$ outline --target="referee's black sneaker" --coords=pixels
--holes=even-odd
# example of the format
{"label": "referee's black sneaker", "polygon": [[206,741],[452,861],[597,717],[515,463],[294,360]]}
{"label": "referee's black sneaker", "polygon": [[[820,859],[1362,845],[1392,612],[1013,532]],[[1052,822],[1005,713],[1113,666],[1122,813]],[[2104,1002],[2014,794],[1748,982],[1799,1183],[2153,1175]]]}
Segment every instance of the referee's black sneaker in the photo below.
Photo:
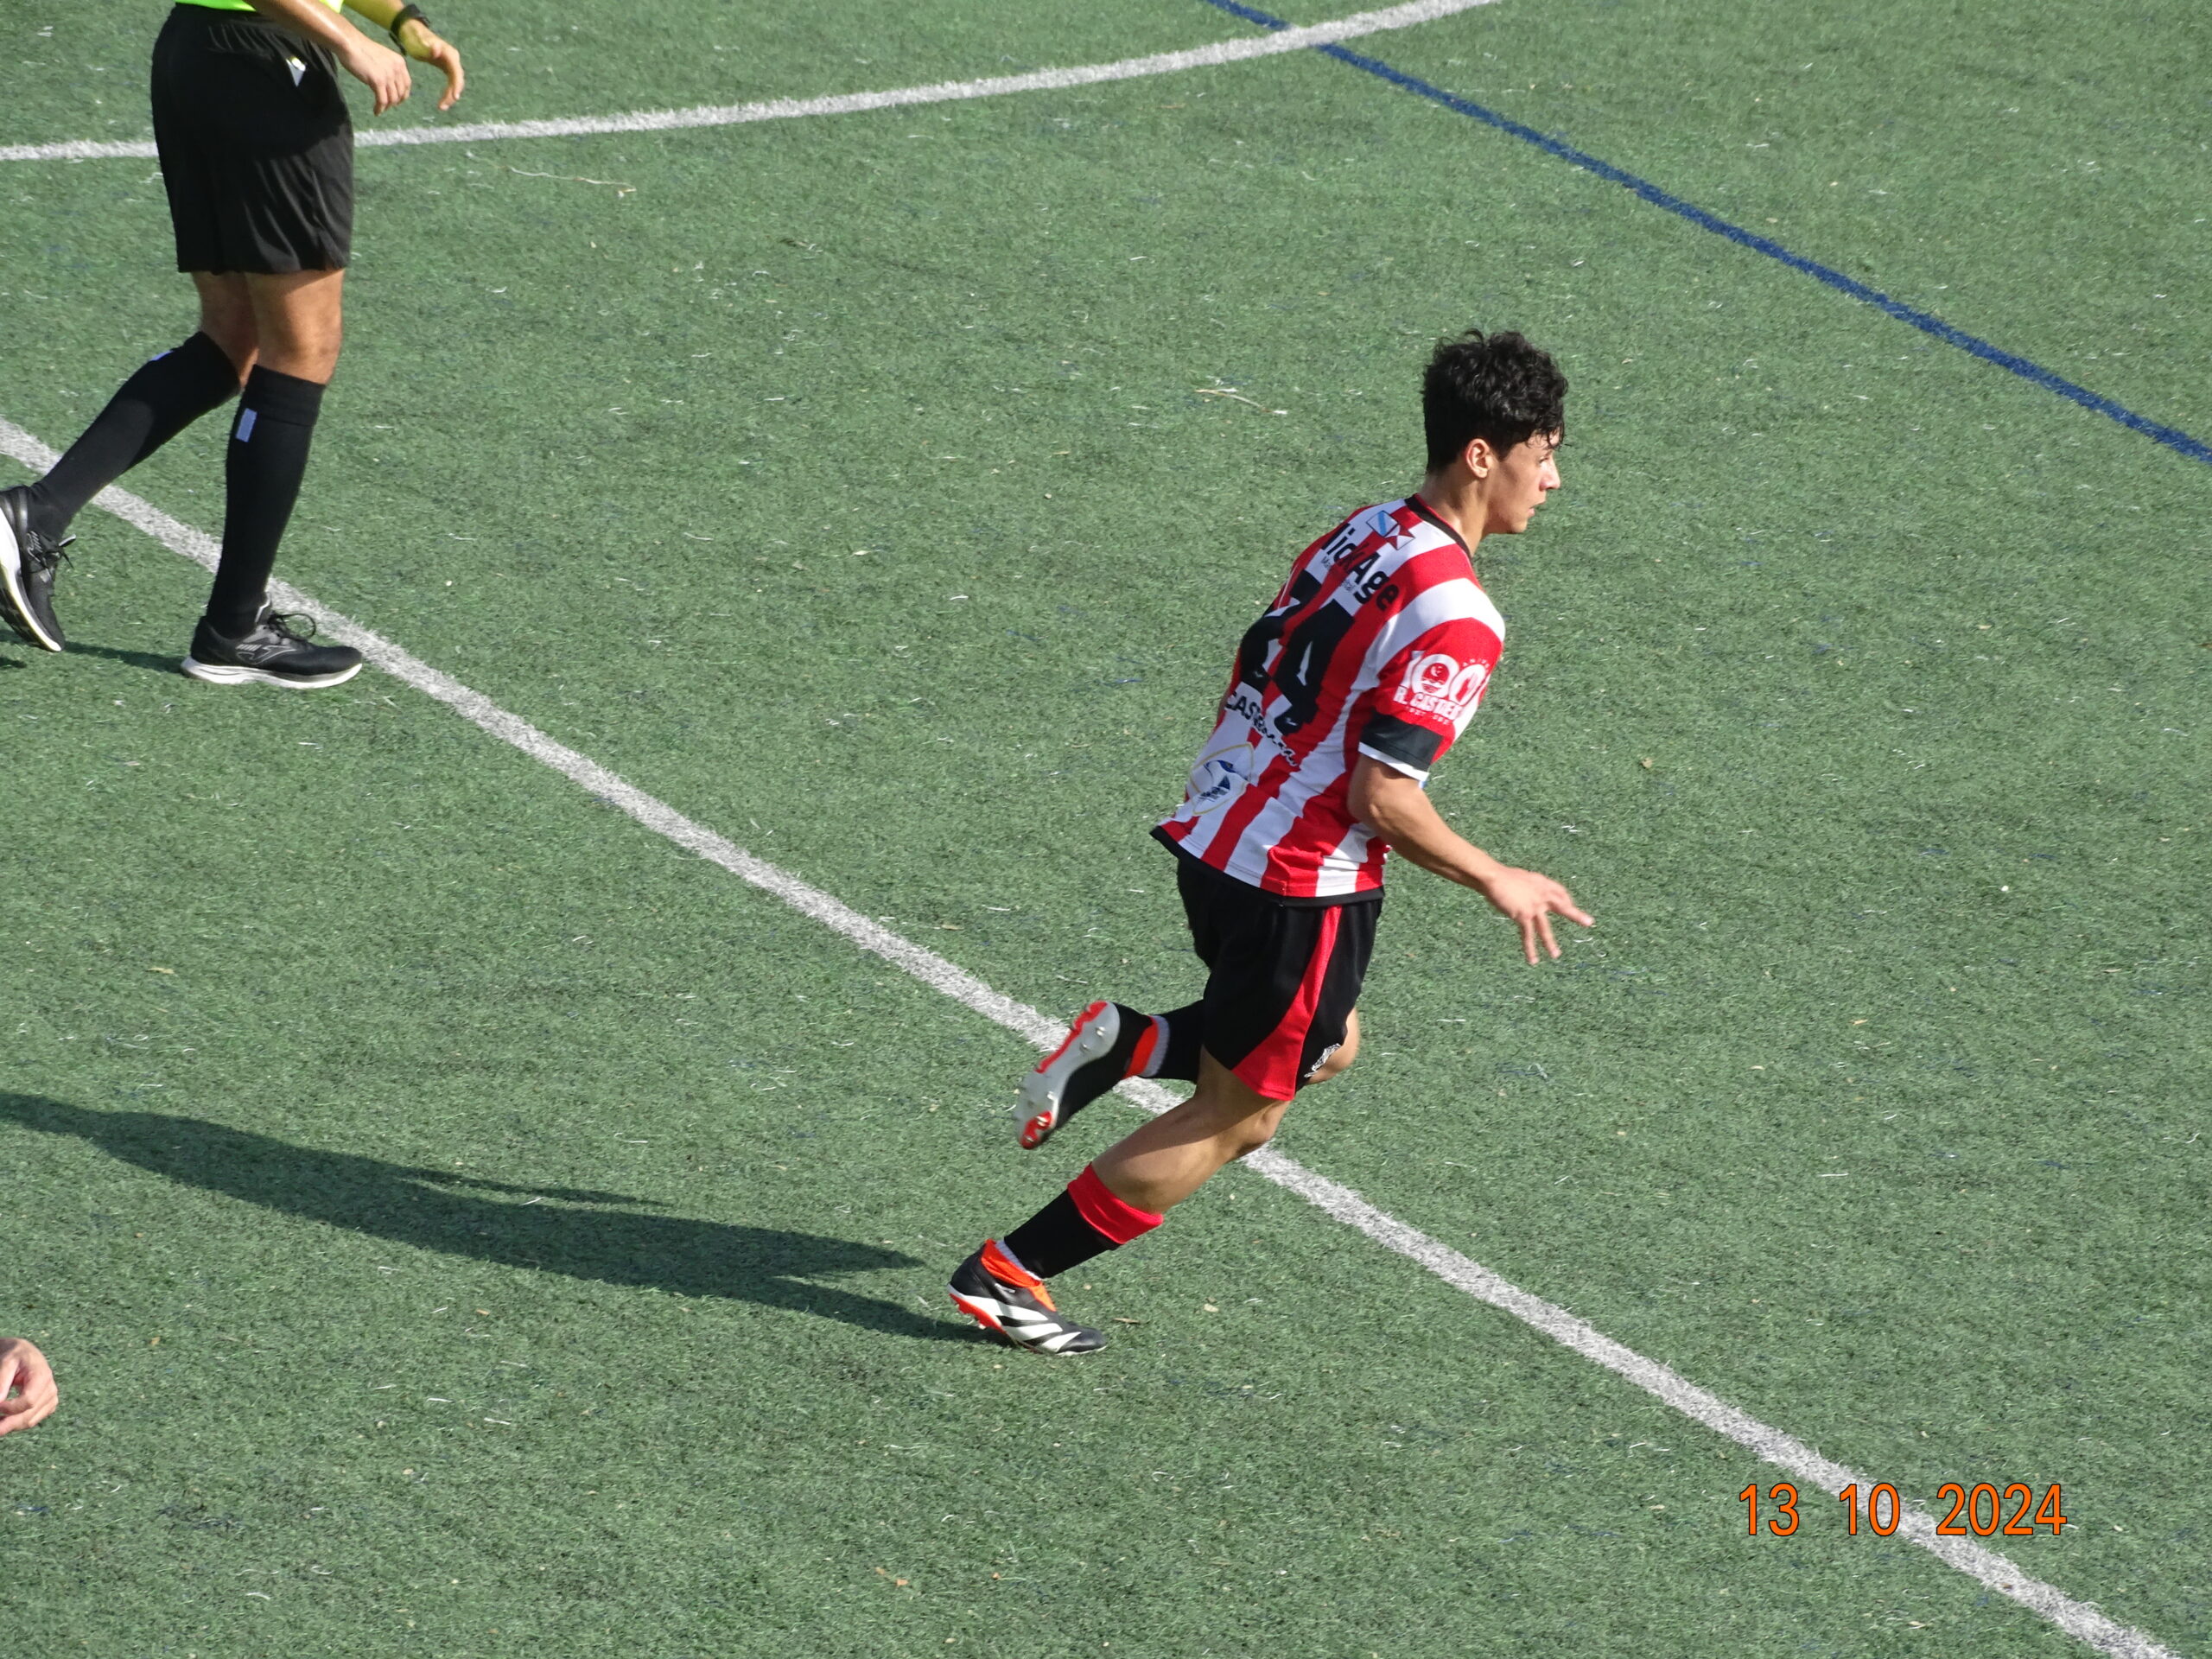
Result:
{"label": "referee's black sneaker", "polygon": [[357,674],[365,658],[353,647],[315,644],[293,624],[303,624],[311,634],[312,619],[264,609],[252,630],[235,639],[222,634],[203,616],[195,631],[189,652],[181,666],[186,674],[207,682],[226,684],[259,683],[296,689],[315,689],[337,685]]}
{"label": "referee's black sneaker", "polygon": [[1017,1347],[1045,1354],[1076,1354],[1091,1352],[1105,1345],[1103,1333],[1067,1320],[1057,1312],[1043,1280],[1020,1266],[994,1239],[958,1265],[947,1288],[957,1306],[984,1327]]}
{"label": "referee's black sneaker", "polygon": [[25,486],[0,491],[0,616],[29,644],[49,652],[60,652],[67,643],[53,609],[52,596],[57,568],[70,538],[56,541],[34,528],[30,522],[30,491]]}

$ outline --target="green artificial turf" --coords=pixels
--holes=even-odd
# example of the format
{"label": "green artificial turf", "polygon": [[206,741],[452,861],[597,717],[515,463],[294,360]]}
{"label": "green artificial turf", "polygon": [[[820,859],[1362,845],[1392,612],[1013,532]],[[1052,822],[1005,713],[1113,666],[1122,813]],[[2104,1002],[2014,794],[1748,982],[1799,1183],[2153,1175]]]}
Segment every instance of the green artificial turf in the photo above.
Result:
{"label": "green artificial turf", "polygon": [[[1463,118],[1313,54],[1080,91],[699,132],[366,151],[348,346],[281,574],[672,804],[1036,1007],[1185,1001],[1197,981],[1151,822],[1173,804],[1236,635],[1306,539],[1414,480],[1417,369],[1438,334],[1471,322],[1527,328],[1574,378],[1560,499],[1478,561],[1510,626],[1497,688],[1434,793],[1478,842],[1565,879],[1600,919],[1560,964],[1526,969],[1474,895],[1395,875],[1354,1071],[1290,1114],[1290,1154],[1754,1414],[1927,1503],[1945,1479],[2064,1484],[2067,1534],[2001,1542],[2027,1570],[2184,1652],[2212,1649],[2204,1607],[2204,467]],[[48,1649],[110,1654],[1421,1654],[2065,1653],[2079,1644],[1910,1546],[1859,1536],[1815,1493],[1796,1537],[1746,1539],[1737,1491],[1776,1471],[1241,1171],[1068,1292],[1116,1338],[1096,1360],[1045,1365],[969,1338],[941,1298],[950,1263],[1032,1209],[1130,1119],[1108,1105],[1025,1160],[1004,1113],[1021,1045],[380,676],[316,698],[219,690],[173,675],[205,578],[134,530],[89,513],[64,583],[65,658],[0,645],[10,790],[1,1318],[55,1356],[62,1413],[0,1446],[0,1607]],[[2204,176],[2184,76],[2196,19],[2075,33],[2074,67],[1981,5],[1925,16],[1505,3],[1360,44],[2202,436],[2202,327],[2134,288],[2183,295]],[[457,16],[478,120],[842,91],[1112,58],[1234,36],[1235,18],[1153,0],[1135,10],[817,8],[771,20],[652,5],[559,27],[506,4]],[[65,442],[133,363],[191,327],[147,162],[0,169],[0,416]],[[143,7],[34,4],[6,26],[52,69],[0,115],[0,143],[137,135]],[[189,524],[219,524],[219,423],[207,423],[127,481]],[[2001,85],[2022,117],[1997,140],[1977,101]]]}

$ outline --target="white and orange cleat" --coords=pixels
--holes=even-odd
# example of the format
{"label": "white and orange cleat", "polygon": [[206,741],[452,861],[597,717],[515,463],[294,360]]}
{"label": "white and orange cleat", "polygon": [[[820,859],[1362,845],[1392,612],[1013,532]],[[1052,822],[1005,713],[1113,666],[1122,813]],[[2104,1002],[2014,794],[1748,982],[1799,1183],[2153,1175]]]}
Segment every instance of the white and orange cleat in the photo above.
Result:
{"label": "white and orange cleat", "polygon": [[1142,1069],[1157,1039],[1157,1024],[1150,1016],[1102,999],[1084,1009],[1060,1045],[1039,1063],[1020,1085],[1020,1144],[1024,1149],[1035,1149],[1084,1106]]}

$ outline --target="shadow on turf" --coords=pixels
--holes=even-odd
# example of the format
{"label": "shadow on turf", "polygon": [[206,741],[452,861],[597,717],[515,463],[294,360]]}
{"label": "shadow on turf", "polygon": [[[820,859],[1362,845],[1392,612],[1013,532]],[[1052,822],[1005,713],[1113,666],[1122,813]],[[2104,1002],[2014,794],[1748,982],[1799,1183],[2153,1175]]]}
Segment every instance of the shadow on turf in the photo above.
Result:
{"label": "shadow on turf", "polygon": [[0,1122],[78,1138],[160,1176],[260,1205],[404,1244],[618,1285],[659,1287],[689,1296],[728,1298],[836,1319],[869,1331],[925,1340],[975,1340],[976,1333],[887,1301],[809,1282],[820,1276],[920,1266],[915,1259],[889,1249],[797,1232],[575,1205],[645,1205],[651,1201],[587,1190],[524,1186],[292,1145],[275,1138],[194,1119],[144,1112],[96,1112],[36,1096],[0,1091]]}
{"label": "shadow on turf", "polygon": [[141,651],[72,642],[67,648],[69,654],[99,658],[175,677],[181,675],[182,652],[172,652],[165,655]]}

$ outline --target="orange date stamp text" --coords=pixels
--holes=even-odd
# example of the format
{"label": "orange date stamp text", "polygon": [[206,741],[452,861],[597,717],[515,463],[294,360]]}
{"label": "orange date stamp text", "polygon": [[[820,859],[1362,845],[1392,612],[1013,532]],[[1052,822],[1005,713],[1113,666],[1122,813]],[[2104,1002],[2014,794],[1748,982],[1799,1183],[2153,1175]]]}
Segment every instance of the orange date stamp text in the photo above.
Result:
{"label": "orange date stamp text", "polygon": [[[2062,1509],[2062,1485],[2054,1482],[2040,1493],[2025,1483],[1963,1484],[1950,1481],[1938,1488],[1937,1502],[1948,1504],[1948,1513],[1934,1525],[1935,1534],[1944,1536],[2033,1536],[2037,1526],[2046,1526],[2055,1536],[2069,1522]],[[1875,1535],[1887,1537],[1896,1531],[1904,1513],[1896,1487],[1887,1483],[1877,1484],[1864,1492],[1855,1482],[1834,1495],[1845,1510],[1848,1534],[1858,1536],[1862,1524]],[[1774,1537],[1794,1535],[1800,1527],[1799,1489],[1784,1481],[1765,1489],[1766,1529]],[[1760,1532],[1762,1491],[1755,1482],[1737,1496],[1747,1507],[1747,1532],[1755,1536]]]}

